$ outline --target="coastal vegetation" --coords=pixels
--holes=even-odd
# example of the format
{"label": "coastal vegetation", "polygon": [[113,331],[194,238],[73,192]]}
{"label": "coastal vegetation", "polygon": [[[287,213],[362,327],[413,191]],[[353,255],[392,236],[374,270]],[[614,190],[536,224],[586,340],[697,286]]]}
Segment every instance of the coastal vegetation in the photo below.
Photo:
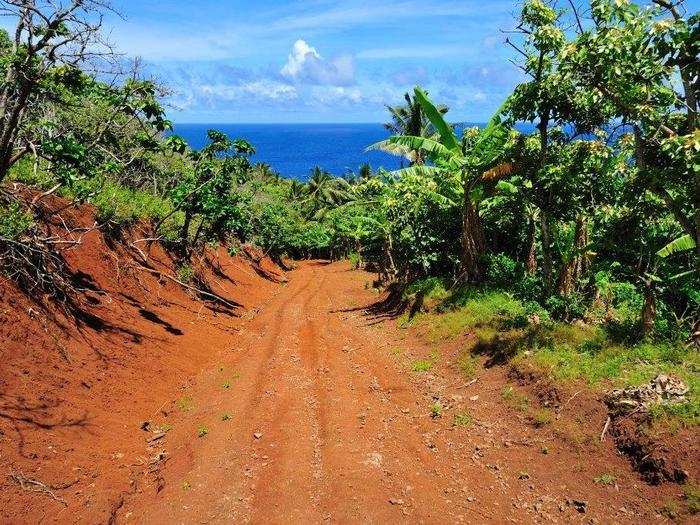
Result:
{"label": "coastal vegetation", "polygon": [[[4,11],[19,21],[14,32],[0,32],[2,87],[0,91],[0,258],[1,270],[29,294],[62,298],[76,291],[61,273],[60,251],[39,225],[43,201],[53,194],[96,206],[97,227],[113,238],[138,221],[149,225],[154,237],[179,257],[182,283],[191,279],[189,259],[210,243],[224,244],[235,254],[243,243],[255,244],[280,263],[286,258],[346,258],[377,275],[376,287],[388,287],[419,305],[407,323],[429,323],[430,337],[443,338],[470,331],[479,338],[475,349],[527,360],[561,379],[647,381],[660,371],[674,371],[690,384],[693,401],[676,415],[689,425],[698,423],[698,349],[700,342],[700,135],[697,112],[700,87],[700,14],[687,12],[686,3],[656,0],[642,5],[624,0],[594,0],[582,11],[565,2],[524,0],[515,31],[507,38],[524,78],[484,127],[466,128],[450,121],[448,109],[419,87],[405,96],[405,105],[389,107],[389,139],[367,147],[402,156],[407,166],[394,172],[362,166],[357,173],[338,178],[315,166],[307,183],[286,179],[264,164],[251,162],[256,145],[211,129],[206,147],[196,151],[173,133],[161,99],[167,88],[140,76],[138,67],[126,67],[102,39],[98,13],[107,7],[99,1],[74,1],[54,9],[19,0],[5,3]],[[414,363],[417,373],[431,369],[431,361]],[[533,133],[518,131],[522,122],[533,125]]]}

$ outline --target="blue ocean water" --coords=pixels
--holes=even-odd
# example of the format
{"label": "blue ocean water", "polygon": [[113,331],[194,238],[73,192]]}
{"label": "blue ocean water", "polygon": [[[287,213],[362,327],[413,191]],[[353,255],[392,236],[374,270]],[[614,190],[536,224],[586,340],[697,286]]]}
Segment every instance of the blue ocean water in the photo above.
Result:
{"label": "blue ocean water", "polygon": [[[284,177],[306,180],[315,166],[319,166],[334,175],[342,176],[352,172],[357,172],[362,164],[368,163],[375,169],[382,167],[390,171],[400,168],[406,161],[398,157],[378,151],[365,151],[367,147],[388,137],[390,133],[380,124],[202,124],[174,124],[174,133],[182,137],[194,149],[199,149],[208,143],[207,134],[208,129],[216,129],[226,133],[232,138],[244,138],[256,147],[256,155],[251,159],[255,162],[265,162]],[[531,133],[535,128],[530,124],[517,124],[516,128],[525,133]],[[465,127],[484,125],[476,123],[464,123],[456,125],[456,131],[459,135]]]}
{"label": "blue ocean water", "polygon": [[214,129],[227,133],[231,138],[244,138],[255,146],[256,154],[253,158],[253,162],[265,162],[285,177],[306,180],[314,166],[318,166],[337,176],[342,176],[350,171],[357,172],[363,163],[370,163],[373,168],[383,167],[391,171],[401,166],[401,159],[378,151],[364,151],[368,146],[390,136],[381,124],[175,124],[174,133],[185,139],[192,148],[199,149],[207,143],[207,130]]}

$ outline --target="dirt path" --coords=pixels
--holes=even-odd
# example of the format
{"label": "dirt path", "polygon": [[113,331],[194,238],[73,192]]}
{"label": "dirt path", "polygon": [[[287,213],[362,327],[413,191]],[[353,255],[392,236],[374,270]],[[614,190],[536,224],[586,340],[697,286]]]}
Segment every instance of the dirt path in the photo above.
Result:
{"label": "dirt path", "polygon": [[[164,409],[156,422],[171,428],[165,437],[154,441],[144,453],[144,459],[163,451],[167,461],[157,463],[113,511],[117,522],[150,523],[356,523],[478,523],[576,521],[605,523],[658,521],[656,509],[661,492],[642,483],[610,445],[557,446],[552,431],[533,429],[499,399],[505,378],[496,368],[480,373],[478,382],[469,386],[452,368],[453,355],[442,349],[442,369],[418,376],[410,371],[400,350],[412,356],[434,351],[391,322],[376,323],[357,308],[372,303],[378,296],[364,287],[370,276],[348,270],[347,265],[309,262],[290,273],[290,281],[245,323],[238,338],[182,392],[182,397]],[[453,414],[468,410],[475,422],[466,428],[452,426]],[[615,472],[618,487],[595,484],[592,478],[605,472]],[[430,403],[439,397],[445,413],[437,419],[430,416]],[[601,432],[596,421],[590,433]]]}

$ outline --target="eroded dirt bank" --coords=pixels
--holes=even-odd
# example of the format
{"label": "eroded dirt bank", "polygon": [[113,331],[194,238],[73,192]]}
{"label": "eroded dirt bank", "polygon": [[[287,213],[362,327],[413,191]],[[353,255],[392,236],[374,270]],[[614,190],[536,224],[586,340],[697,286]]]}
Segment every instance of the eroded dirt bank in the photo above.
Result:
{"label": "eroded dirt bank", "polygon": [[[91,207],[63,210],[61,219],[47,220],[46,232],[76,242],[63,251],[72,282],[83,291],[67,312],[51,300],[31,300],[7,280],[0,280],[0,523],[106,523],[113,517],[125,494],[138,488],[142,475],[154,467],[144,447],[145,432],[139,428],[191,384],[192,378],[210,363],[221,349],[229,348],[248,316],[277,292],[284,273],[259,255],[231,257],[224,250],[210,251],[192,264],[213,292],[226,298],[229,305],[204,300],[164,276],[178,277],[175,261],[157,243],[146,249],[149,232],[136,226],[115,239],[94,228],[95,220]],[[48,201],[47,211],[66,208],[64,200]]]}

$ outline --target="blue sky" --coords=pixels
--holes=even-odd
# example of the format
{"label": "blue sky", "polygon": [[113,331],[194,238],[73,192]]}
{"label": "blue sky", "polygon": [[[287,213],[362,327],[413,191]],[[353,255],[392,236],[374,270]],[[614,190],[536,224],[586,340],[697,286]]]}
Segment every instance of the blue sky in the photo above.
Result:
{"label": "blue sky", "polygon": [[508,61],[510,53],[502,43],[504,35],[498,30],[511,27],[516,6],[515,0],[345,0],[339,3],[325,0],[286,1],[192,0],[115,0],[114,4],[124,16],[124,20],[109,19],[111,39],[125,54],[142,57],[147,71],[172,89],[170,118],[176,122],[378,122],[386,119],[384,105],[402,103],[402,94],[418,83],[428,89],[435,99],[452,107],[452,120],[484,120],[517,81],[517,71]]}
{"label": "blue sky", "polygon": [[[112,41],[128,55],[142,57],[147,72],[171,88],[169,116],[176,122],[379,122],[387,119],[384,105],[402,103],[402,94],[418,83],[428,89],[434,99],[449,106],[452,121],[484,121],[519,80],[519,72],[508,60],[513,53],[503,42],[505,35],[498,30],[512,28],[518,0],[276,0],[260,1],[222,0],[113,0],[125,19],[108,19]],[[700,0],[690,0],[689,5],[696,8]]]}

